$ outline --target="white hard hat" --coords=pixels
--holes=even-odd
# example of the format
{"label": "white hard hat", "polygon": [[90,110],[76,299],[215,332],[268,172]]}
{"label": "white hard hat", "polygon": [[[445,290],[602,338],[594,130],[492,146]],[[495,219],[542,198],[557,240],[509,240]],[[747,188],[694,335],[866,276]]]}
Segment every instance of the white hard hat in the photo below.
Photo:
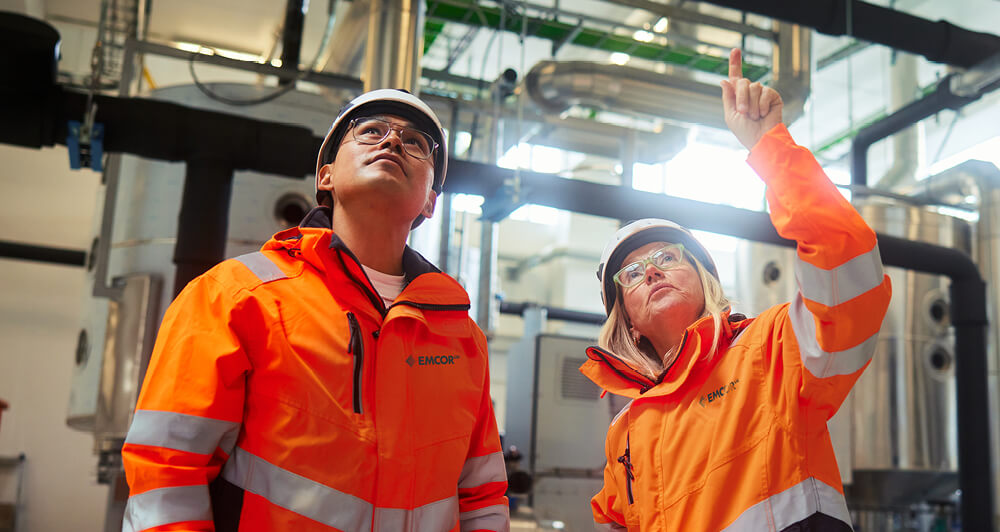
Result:
{"label": "white hard hat", "polygon": [[682,244],[705,268],[711,274],[718,279],[717,268],[708,250],[685,228],[669,220],[649,218],[632,221],[619,229],[605,247],[597,271],[597,276],[601,283],[601,292],[602,300],[609,315],[616,299],[616,289],[613,277],[621,267],[626,256],[636,249],[649,243],[659,241]]}
{"label": "white hard hat", "polygon": [[[446,136],[440,121],[431,108],[424,102],[409,92],[399,89],[377,89],[363,94],[353,99],[342,109],[330,128],[317,155],[316,170],[316,192],[317,200],[320,204],[326,191],[319,190],[319,171],[322,166],[331,162],[335,159],[338,147],[352,119],[364,115],[390,114],[409,120],[415,128],[428,133],[438,145],[434,156],[434,178],[433,189],[440,195],[447,172],[448,157]],[[418,217],[418,223],[423,217]]]}

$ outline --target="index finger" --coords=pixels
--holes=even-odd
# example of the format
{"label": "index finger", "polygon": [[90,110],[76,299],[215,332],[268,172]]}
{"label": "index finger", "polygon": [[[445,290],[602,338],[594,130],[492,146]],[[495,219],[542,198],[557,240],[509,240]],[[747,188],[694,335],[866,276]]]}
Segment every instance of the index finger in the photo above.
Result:
{"label": "index finger", "polygon": [[743,78],[742,70],[741,51],[737,48],[733,48],[730,53],[729,60],[729,77],[731,80]]}

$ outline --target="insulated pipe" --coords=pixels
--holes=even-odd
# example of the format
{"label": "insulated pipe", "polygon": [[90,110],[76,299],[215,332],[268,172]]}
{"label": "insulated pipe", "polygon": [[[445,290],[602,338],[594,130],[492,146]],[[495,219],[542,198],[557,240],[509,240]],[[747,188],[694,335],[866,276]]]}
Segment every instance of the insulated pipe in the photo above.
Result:
{"label": "insulated pipe", "polygon": [[[287,0],[282,35],[282,42],[281,63],[283,67],[297,69],[300,61],[301,50],[304,22],[307,5],[303,0]],[[284,84],[294,82],[294,77],[281,77],[279,83]]]}
{"label": "insulated pipe", "polygon": [[233,178],[232,162],[201,154],[187,163],[173,260],[176,266],[173,294],[175,298],[189,282],[223,260],[228,232],[229,211]]}
{"label": "insulated pipe", "polygon": [[828,35],[849,35],[862,40],[884,45],[899,50],[924,56],[928,60],[966,68],[972,67],[994,54],[1000,52],[1000,36],[970,31],[944,21],[931,21],[899,11],[856,0],[812,0],[805,2],[798,0],[705,0],[709,3],[758,14],[808,27]]}
{"label": "insulated pipe", "polygon": [[952,92],[951,87],[955,75],[950,75],[939,82],[935,90],[923,98],[914,101],[881,120],[859,131],[852,141],[851,158],[851,166],[852,184],[867,186],[867,153],[871,145],[924,119],[945,109],[958,109],[979,98],[979,96],[959,96]]}
{"label": "insulated pipe", "polygon": [[61,248],[32,245],[7,241],[0,241],[0,258],[16,259],[71,266],[86,266],[86,251]]}

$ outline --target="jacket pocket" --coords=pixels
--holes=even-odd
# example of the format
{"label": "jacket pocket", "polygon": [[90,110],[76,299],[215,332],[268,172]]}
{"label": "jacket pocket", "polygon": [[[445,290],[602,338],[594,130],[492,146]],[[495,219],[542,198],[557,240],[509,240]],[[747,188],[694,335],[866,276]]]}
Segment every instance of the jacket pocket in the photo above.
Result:
{"label": "jacket pocket", "polygon": [[364,358],[364,345],[360,326],[356,317],[352,312],[348,312],[347,315],[349,326],[350,336],[348,346],[348,354],[353,355],[353,408],[355,413],[362,414],[362,374]]}

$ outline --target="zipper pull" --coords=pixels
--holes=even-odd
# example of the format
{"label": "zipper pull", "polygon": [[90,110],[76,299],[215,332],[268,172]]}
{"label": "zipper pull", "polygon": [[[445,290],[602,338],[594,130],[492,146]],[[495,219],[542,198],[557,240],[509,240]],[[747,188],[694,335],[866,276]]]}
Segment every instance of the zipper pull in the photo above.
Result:
{"label": "zipper pull", "polygon": [[627,436],[626,448],[624,454],[616,460],[624,466],[626,473],[626,483],[628,500],[630,505],[634,504],[634,500],[632,490],[632,482],[634,479],[633,466],[630,460],[630,449],[629,436]]}
{"label": "zipper pull", "polygon": [[349,324],[350,336],[348,344],[348,354],[352,354],[354,359],[353,378],[353,404],[354,412],[358,414],[362,414],[362,395],[361,391],[363,363],[364,357],[364,346],[362,338],[360,325],[355,315],[351,312],[347,312],[347,316]]}

